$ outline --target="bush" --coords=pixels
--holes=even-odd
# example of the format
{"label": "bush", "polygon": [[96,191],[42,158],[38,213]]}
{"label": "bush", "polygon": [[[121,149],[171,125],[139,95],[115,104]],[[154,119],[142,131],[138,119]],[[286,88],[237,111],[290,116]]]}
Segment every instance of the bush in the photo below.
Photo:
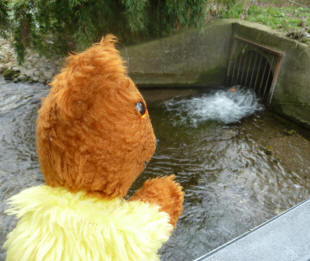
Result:
{"label": "bush", "polygon": [[6,0],[2,0],[1,2],[0,0],[0,34],[3,38],[5,35],[5,30],[8,25],[8,2]]}
{"label": "bush", "polygon": [[[52,55],[65,55],[71,51],[78,51],[85,48],[95,41],[99,40],[102,36],[108,33],[113,33],[120,39],[122,43],[129,44],[167,35],[182,29],[194,26],[195,27],[202,25],[205,20],[206,6],[208,0],[14,0],[6,1],[0,0],[0,20],[1,26],[5,26],[13,35],[15,47],[20,61],[23,60],[25,47],[30,47],[47,56]],[[5,25],[9,14],[9,26]]]}

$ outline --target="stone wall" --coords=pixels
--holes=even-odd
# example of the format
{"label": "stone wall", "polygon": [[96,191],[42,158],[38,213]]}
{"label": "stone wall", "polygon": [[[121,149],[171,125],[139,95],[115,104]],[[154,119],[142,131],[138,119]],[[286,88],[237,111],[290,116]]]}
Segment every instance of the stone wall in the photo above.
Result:
{"label": "stone wall", "polygon": [[38,82],[45,83],[49,82],[52,78],[60,69],[61,64],[64,59],[49,59],[45,57],[41,56],[37,53],[30,50],[26,50],[25,62],[21,65],[18,64],[16,55],[15,51],[11,45],[9,40],[0,38],[0,72],[6,79],[15,81],[21,81]]}

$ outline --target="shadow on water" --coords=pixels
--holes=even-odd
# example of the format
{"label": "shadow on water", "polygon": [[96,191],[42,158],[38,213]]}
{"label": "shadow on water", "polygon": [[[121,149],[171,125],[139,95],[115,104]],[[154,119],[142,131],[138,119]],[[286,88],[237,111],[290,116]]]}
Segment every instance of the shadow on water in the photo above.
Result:
{"label": "shadow on water", "polygon": [[[178,227],[168,242],[161,250],[162,260],[191,260],[237,236],[303,200],[309,198],[310,148],[310,141],[302,136],[299,128],[261,108],[255,99],[239,103],[241,111],[245,104],[252,104],[251,107],[256,114],[245,113],[231,121],[217,120],[208,115],[211,109],[203,110],[212,102],[214,108],[218,108],[217,115],[223,115],[223,99],[232,96],[229,92],[223,91],[225,97],[221,96],[219,103],[213,103],[210,97],[218,94],[196,94],[200,91],[178,90],[147,90],[143,92],[147,102],[155,132],[159,142],[156,153],[147,168],[133,186],[131,193],[148,178],[175,173],[185,192],[184,212],[179,220]],[[16,223],[11,217],[7,217],[4,213],[6,199],[24,188],[42,183],[43,179],[40,173],[35,148],[35,128],[36,112],[40,105],[40,99],[47,94],[47,86],[6,83],[2,81],[0,85],[0,212],[0,246],[4,241],[6,235]],[[171,97],[177,94],[184,97],[170,99],[167,95]],[[229,111],[230,116],[237,111]],[[285,130],[295,129],[294,133]],[[227,107],[238,105],[238,98],[235,104]],[[1,251],[0,259],[5,256]],[[205,106],[200,106],[205,101]]]}

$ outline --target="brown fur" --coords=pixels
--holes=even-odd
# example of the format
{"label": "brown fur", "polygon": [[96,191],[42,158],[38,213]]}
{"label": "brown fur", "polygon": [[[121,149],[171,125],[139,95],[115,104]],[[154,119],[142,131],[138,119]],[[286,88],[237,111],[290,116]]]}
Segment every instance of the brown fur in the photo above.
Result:
{"label": "brown fur", "polygon": [[[66,65],[51,83],[50,93],[44,100],[38,116],[37,125],[37,149],[43,174],[48,185],[65,187],[71,191],[85,190],[89,193],[99,197],[107,198],[124,197],[133,182],[143,170],[146,162],[150,160],[155,150],[155,138],[149,116],[141,117],[135,106],[139,102],[146,103],[133,82],[127,75],[123,61],[114,45],[116,41],[115,36],[107,35],[102,41],[79,54],[68,56]],[[182,210],[183,194],[181,187],[170,178],[162,178],[148,181],[143,187],[133,198],[147,202],[159,204],[163,210],[171,215],[171,223],[175,225],[176,221]]]}
{"label": "brown fur", "polygon": [[183,204],[184,194],[182,191],[182,187],[177,183],[172,180],[176,177],[172,174],[171,176],[147,180],[141,189],[138,190],[131,198],[131,200],[140,200],[144,202],[152,203],[161,206],[161,210],[167,212],[170,216],[170,223],[175,227],[179,216],[183,210]]}

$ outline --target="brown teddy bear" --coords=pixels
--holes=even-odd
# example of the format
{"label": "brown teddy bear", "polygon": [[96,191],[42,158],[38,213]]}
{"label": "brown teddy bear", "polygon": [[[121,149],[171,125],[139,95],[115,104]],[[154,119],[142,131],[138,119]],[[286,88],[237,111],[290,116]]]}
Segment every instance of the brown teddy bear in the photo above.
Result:
{"label": "brown teddy bear", "polygon": [[19,220],[15,229],[9,233],[5,246],[7,250],[7,260],[126,260],[159,260],[157,251],[169,237],[182,211],[183,197],[181,186],[174,181],[174,176],[157,178],[146,181],[143,187],[128,200],[123,199],[131,185],[143,170],[155,151],[155,138],[145,102],[132,80],[127,75],[123,61],[115,47],[116,38],[112,35],[107,35],[101,42],[78,54],[69,56],[66,65],[51,83],[51,88],[48,95],[43,101],[37,120],[37,147],[41,168],[47,185],[29,188],[12,197],[9,202],[10,208],[6,213],[16,215]]}

